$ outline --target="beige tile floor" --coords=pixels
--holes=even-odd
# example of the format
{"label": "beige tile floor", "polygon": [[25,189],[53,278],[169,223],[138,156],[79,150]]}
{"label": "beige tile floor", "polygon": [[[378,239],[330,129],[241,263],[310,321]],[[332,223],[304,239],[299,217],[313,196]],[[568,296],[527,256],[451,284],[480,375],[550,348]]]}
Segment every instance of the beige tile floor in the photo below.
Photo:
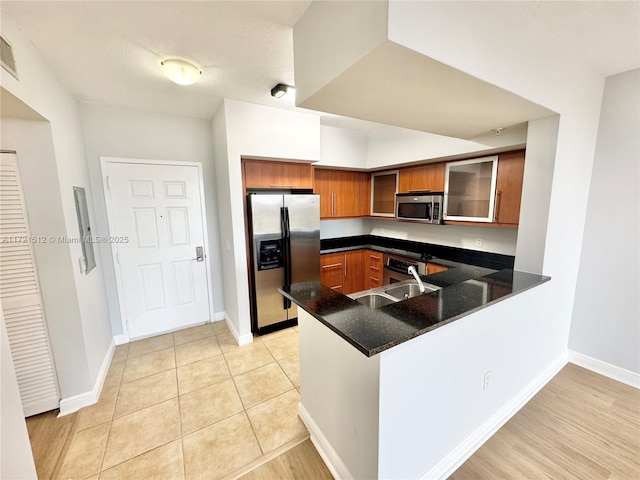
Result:
{"label": "beige tile floor", "polygon": [[224,322],[218,322],[131,343],[117,347],[98,403],[79,412],[77,430],[68,450],[60,475],[63,479],[208,479],[229,478],[245,472],[307,438],[308,432],[296,414],[299,397],[298,335],[296,326],[258,338],[251,344],[239,348]]}

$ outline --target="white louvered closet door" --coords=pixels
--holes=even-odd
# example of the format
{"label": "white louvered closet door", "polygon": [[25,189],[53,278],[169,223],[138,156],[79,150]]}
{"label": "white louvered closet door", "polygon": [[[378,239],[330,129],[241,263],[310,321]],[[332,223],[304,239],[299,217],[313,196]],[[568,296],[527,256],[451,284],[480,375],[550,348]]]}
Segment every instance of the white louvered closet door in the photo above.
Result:
{"label": "white louvered closet door", "polygon": [[29,416],[58,408],[60,399],[54,362],[41,298],[33,248],[16,154],[2,152],[0,162],[0,301],[5,319],[8,337],[15,368],[25,416]]}

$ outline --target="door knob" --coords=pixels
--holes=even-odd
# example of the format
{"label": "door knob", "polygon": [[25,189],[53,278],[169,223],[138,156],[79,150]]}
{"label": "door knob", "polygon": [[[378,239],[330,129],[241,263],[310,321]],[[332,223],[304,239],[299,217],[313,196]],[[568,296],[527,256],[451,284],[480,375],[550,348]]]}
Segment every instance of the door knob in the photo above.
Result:
{"label": "door knob", "polygon": [[196,246],[196,258],[193,260],[196,260],[198,262],[203,262],[204,260],[204,255],[203,248],[202,246],[198,246],[197,248]]}

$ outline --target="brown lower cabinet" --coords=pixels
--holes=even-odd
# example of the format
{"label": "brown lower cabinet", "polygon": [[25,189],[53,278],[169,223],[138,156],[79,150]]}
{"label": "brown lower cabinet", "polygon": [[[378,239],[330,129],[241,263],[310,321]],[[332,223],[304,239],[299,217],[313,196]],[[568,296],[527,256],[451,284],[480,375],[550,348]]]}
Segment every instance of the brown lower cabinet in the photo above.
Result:
{"label": "brown lower cabinet", "polygon": [[365,258],[366,250],[355,250],[346,252],[345,253],[345,264],[344,289],[343,293],[348,294],[361,291],[368,288],[365,276],[363,273],[365,270]]}
{"label": "brown lower cabinet", "polygon": [[321,272],[320,279],[322,284],[346,295],[352,293],[367,289],[367,279],[364,274],[365,270],[366,256],[366,250],[354,250],[347,252],[321,255]]}
{"label": "brown lower cabinet", "polygon": [[339,292],[344,293],[344,267],[345,257],[344,253],[336,253],[334,254],[327,254],[321,255],[320,260],[321,269],[320,278],[322,284],[330,288]]}
{"label": "brown lower cabinet", "polygon": [[[383,286],[383,254],[374,250],[360,249],[345,252],[321,255],[321,272],[320,279],[322,284],[346,295],[368,289]],[[432,274],[447,270],[447,267],[432,263],[427,263],[427,273]]]}
{"label": "brown lower cabinet", "polygon": [[365,281],[368,285],[364,288],[376,288],[383,285],[383,254],[373,250],[365,250]]}

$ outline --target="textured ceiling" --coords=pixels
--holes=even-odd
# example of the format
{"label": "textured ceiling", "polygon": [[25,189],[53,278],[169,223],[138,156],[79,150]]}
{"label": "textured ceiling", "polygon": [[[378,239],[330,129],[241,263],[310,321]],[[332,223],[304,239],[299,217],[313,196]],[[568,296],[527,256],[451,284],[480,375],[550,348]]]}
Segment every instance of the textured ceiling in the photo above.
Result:
{"label": "textured ceiling", "polygon": [[[32,1],[2,1],[2,11],[12,17],[75,96],[84,101],[206,119],[211,119],[223,97],[282,107],[282,102],[270,97],[270,89],[279,82],[294,84],[292,27],[310,4],[305,1],[283,2],[167,1],[156,2],[110,1],[46,2]],[[159,70],[159,60],[171,57],[189,59],[203,68],[202,81],[187,88],[170,83]]]}
{"label": "textured ceiling", "polygon": [[[270,89],[279,82],[294,84],[292,27],[308,8],[310,1],[1,1],[2,11],[12,17],[73,94],[83,101],[163,113],[208,119],[213,116],[223,97],[282,108],[296,108],[270,96]],[[551,35],[572,46],[578,55],[607,75],[623,72],[640,66],[640,3],[611,1],[589,2],[522,2],[532,17],[546,25]],[[158,69],[159,60],[171,57],[187,58],[203,67],[204,78],[195,85],[183,87],[170,83]],[[334,116],[323,116],[323,123],[367,130],[375,128],[376,124],[347,120]]]}
{"label": "textured ceiling", "polygon": [[640,66],[640,2],[636,1],[529,1],[523,3],[533,17],[546,26],[550,32],[562,42],[570,46],[578,55],[607,76],[631,70]]}

